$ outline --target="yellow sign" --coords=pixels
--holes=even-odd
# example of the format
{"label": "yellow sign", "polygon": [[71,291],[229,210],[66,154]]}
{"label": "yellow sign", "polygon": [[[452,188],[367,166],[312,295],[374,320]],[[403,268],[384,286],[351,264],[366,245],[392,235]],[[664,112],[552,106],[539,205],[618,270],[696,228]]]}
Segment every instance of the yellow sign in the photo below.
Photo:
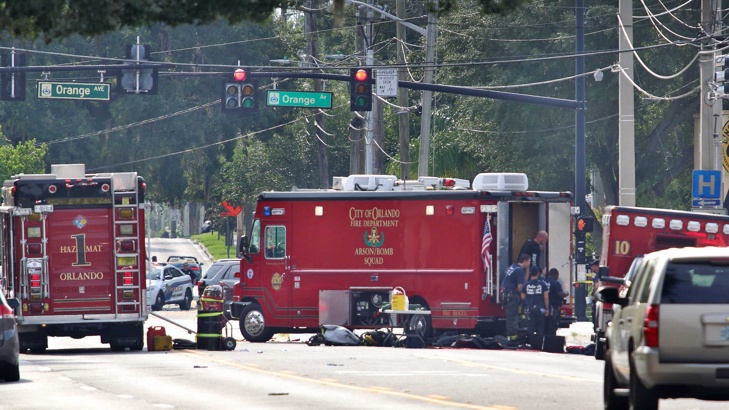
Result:
{"label": "yellow sign", "polygon": [[724,125],[722,131],[722,141],[723,153],[722,160],[725,171],[729,172],[729,151],[728,153],[729,147],[729,120]]}

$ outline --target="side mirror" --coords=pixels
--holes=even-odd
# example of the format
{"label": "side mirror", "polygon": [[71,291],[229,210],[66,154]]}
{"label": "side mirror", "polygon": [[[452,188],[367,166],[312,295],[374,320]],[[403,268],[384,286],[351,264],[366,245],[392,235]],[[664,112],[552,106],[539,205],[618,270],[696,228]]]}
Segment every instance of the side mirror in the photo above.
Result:
{"label": "side mirror", "polygon": [[619,288],[612,286],[604,286],[597,289],[596,296],[597,300],[604,303],[617,304],[623,307],[627,305],[627,299],[619,297]]}
{"label": "side mirror", "polygon": [[11,309],[15,310],[20,304],[19,300],[16,298],[9,298],[11,299],[7,299],[8,305],[9,305]]}

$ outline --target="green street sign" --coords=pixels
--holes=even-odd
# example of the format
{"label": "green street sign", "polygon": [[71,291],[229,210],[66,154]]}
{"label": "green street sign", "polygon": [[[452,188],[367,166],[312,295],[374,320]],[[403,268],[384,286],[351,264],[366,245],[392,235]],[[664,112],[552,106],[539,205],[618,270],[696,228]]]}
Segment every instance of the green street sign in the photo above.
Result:
{"label": "green street sign", "polygon": [[268,107],[291,107],[314,108],[321,108],[332,109],[332,92],[305,92],[297,91],[275,90],[268,90],[266,102]]}
{"label": "green street sign", "polygon": [[38,81],[38,99],[61,99],[84,100],[102,100],[106,101],[110,100],[110,83],[66,83],[42,81]]}

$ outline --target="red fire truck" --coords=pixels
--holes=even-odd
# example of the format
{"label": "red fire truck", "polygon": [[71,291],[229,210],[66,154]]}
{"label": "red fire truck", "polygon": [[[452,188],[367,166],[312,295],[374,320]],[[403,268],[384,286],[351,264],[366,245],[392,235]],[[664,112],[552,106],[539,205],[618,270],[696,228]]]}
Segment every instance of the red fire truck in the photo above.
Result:
{"label": "red fire truck", "polygon": [[542,255],[547,266],[559,269],[565,282],[571,282],[571,192],[528,192],[528,180],[525,174],[478,174],[470,188],[469,181],[428,177],[413,181],[402,181],[393,176],[373,175],[355,175],[335,178],[333,189],[262,193],[259,197],[241,268],[240,282],[234,286],[231,316],[240,319],[241,334],[250,342],[266,342],[275,333],[314,333],[320,325],[340,325],[351,329],[376,328],[389,325],[387,315],[381,314],[381,307],[388,302],[394,286],[403,288],[411,305],[418,305],[431,314],[415,314],[408,322],[407,329],[426,337],[440,331],[453,330],[490,334],[503,333],[505,315],[498,296],[499,274],[514,262],[522,244],[539,230],[549,230],[550,240]]}
{"label": "red fire truck", "polygon": [[97,335],[114,350],[141,350],[143,346],[144,323],[147,317],[145,301],[144,197],[145,183],[135,172],[86,174],[84,164],[52,165],[50,174],[19,174],[4,182],[2,189],[3,204],[0,208],[0,258],[3,269],[3,292],[21,301],[17,313],[21,351],[41,352],[46,349],[48,336],[69,336],[75,338]]}
{"label": "red fire truck", "polygon": [[[607,206],[602,218],[603,233],[600,266],[602,279],[598,286],[626,286],[625,279],[629,279],[637,266],[633,261],[645,254],[659,250],[671,248],[715,246],[727,246],[729,242],[729,216],[704,213],[661,209],[620,206]],[[608,323],[612,318],[612,305],[596,302],[595,307],[595,357],[602,360],[604,356],[605,341],[604,332]]]}

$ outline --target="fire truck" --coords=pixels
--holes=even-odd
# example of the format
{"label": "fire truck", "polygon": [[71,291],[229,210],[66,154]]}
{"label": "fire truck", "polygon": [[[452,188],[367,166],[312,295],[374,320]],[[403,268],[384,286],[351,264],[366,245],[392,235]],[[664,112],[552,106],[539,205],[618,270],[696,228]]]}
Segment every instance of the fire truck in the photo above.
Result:
{"label": "fire truck", "polygon": [[[600,280],[596,286],[621,286],[624,293],[632,275],[639,266],[638,262],[644,254],[668,248],[716,246],[725,247],[729,242],[729,216],[695,212],[622,206],[607,206],[602,217],[603,236],[600,263]],[[604,359],[605,343],[605,330],[612,317],[612,305],[597,301],[595,305],[595,357],[600,360]]]}
{"label": "fire truck", "polygon": [[2,189],[3,204],[0,208],[0,259],[3,269],[3,292],[20,300],[20,305],[16,312],[19,329],[21,351],[42,352],[48,347],[48,336],[66,336],[74,338],[97,335],[115,351],[126,349],[141,350],[143,346],[144,323],[147,317],[145,297],[144,201],[145,185],[143,179],[134,172],[86,174],[84,164],[52,165],[50,174],[19,174],[4,182]]}
{"label": "fire truck", "polygon": [[472,186],[468,180],[422,177],[416,181],[403,181],[387,175],[356,175],[334,178],[333,189],[260,193],[241,265],[240,281],[234,285],[230,315],[239,320],[242,336],[250,342],[266,342],[276,333],[315,333],[321,325],[338,325],[353,329],[381,328],[388,326],[389,315],[382,314],[394,288],[403,288],[410,305],[428,313],[412,315],[405,328],[423,337],[449,330],[493,335],[504,331],[505,313],[499,298],[499,274],[515,261],[524,242],[540,230],[548,230],[551,238],[542,254],[546,266],[560,269],[564,281],[571,281],[571,192],[529,192],[526,174],[483,173],[475,177]]}

